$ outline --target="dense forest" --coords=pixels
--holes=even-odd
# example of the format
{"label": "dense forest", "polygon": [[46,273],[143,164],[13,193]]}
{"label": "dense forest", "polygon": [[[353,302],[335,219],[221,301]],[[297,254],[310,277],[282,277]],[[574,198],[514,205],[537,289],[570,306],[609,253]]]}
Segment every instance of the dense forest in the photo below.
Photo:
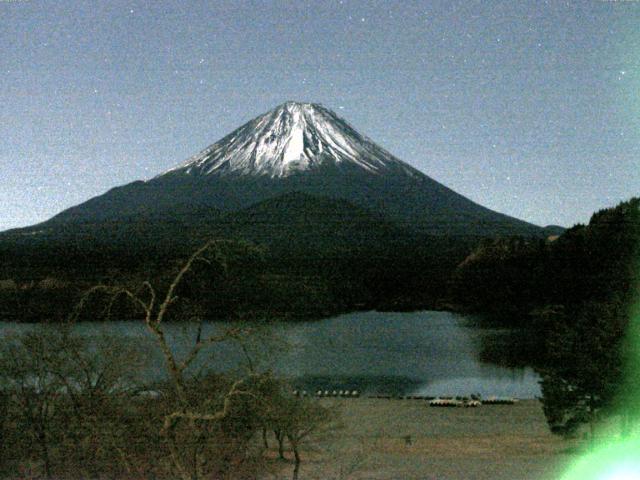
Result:
{"label": "dense forest", "polygon": [[[215,267],[200,265],[185,285],[181,298],[191,305],[197,298],[201,311],[210,318],[231,319],[235,317],[281,319],[314,318],[355,310],[449,309],[484,313],[505,325],[530,325],[544,320],[547,311],[580,309],[585,302],[630,302],[635,280],[638,236],[637,198],[594,214],[588,225],[577,225],[558,236],[543,238],[521,237],[480,238],[476,237],[445,237],[421,235],[371,216],[368,212],[354,210],[351,205],[322,204],[294,194],[283,201],[296,205],[258,205],[224,228],[182,233],[179,223],[170,230],[157,231],[141,218],[104,232],[87,227],[85,233],[72,236],[3,237],[0,242],[0,317],[20,321],[64,320],[85,290],[96,284],[136,285],[145,280],[162,286],[194,249],[210,237],[225,238],[234,265],[223,272]],[[111,312],[119,318],[136,318],[137,314],[124,307]],[[272,212],[290,211],[286,219],[273,218]],[[270,228],[263,217],[274,224]]]}
{"label": "dense forest", "polygon": [[485,241],[459,265],[452,281],[452,295],[458,305],[465,310],[491,313],[496,317],[504,317],[505,322],[525,316],[542,313],[548,307],[561,305],[568,308],[577,308],[586,301],[597,302],[615,300],[628,303],[635,293],[634,287],[637,283],[637,264],[640,235],[640,215],[638,208],[640,200],[636,198],[612,208],[601,210],[593,215],[588,225],[576,225],[559,236],[541,240],[518,238],[505,238]]}
{"label": "dense forest", "polygon": [[637,389],[629,373],[636,372],[637,314],[637,305],[640,298],[640,199],[635,198],[611,208],[595,212],[588,225],[576,225],[557,238],[544,241],[515,238],[485,241],[459,265],[452,281],[452,297],[460,309],[488,314],[494,323],[518,327],[526,332],[526,343],[509,345],[500,355],[535,365],[541,377],[544,410],[553,431],[565,435],[574,434],[583,423],[593,426],[605,412],[617,411],[623,418],[623,431],[630,428],[630,416],[637,415],[635,401]]}
{"label": "dense forest", "polygon": [[[87,225],[68,234],[3,235],[0,239],[0,317],[20,321],[57,321],[65,318],[85,290],[96,284],[136,285],[146,280],[161,286],[196,248],[210,238],[224,239],[234,264],[223,272],[215,267],[200,265],[186,283],[181,298],[191,304],[196,298],[205,317],[221,319],[246,318],[283,320],[316,318],[356,310],[399,310],[435,308],[446,298],[450,275],[479,242],[478,237],[446,237],[421,234],[387,221],[345,202],[293,194],[260,204],[230,218],[211,218],[198,229],[184,227],[180,222],[156,222],[152,219],[136,218],[117,225]],[[114,309],[112,318],[136,318],[136,312]],[[97,319],[98,311],[84,318]]]}

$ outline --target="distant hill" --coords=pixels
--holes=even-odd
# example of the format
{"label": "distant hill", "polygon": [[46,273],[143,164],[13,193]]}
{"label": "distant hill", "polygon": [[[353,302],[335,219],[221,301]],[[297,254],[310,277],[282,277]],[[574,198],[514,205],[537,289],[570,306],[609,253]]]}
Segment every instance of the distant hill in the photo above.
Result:
{"label": "distant hill", "polygon": [[388,220],[384,217],[357,206],[345,200],[314,196],[299,192],[295,192],[268,199],[236,212],[226,215],[223,230],[228,236],[251,241],[276,248],[281,251],[297,251],[311,254],[328,250],[339,250],[367,248],[377,245],[385,245],[389,248],[408,238],[411,234]]}
{"label": "distant hill", "polygon": [[633,198],[614,207],[601,210],[593,214],[588,225],[577,225],[565,230],[551,242],[538,239],[509,238],[485,240],[459,265],[453,278],[453,295],[456,303],[468,310],[501,314],[508,323],[527,315],[560,305],[573,308],[588,302],[628,302],[637,295],[638,275],[638,259],[640,255],[640,198]]}

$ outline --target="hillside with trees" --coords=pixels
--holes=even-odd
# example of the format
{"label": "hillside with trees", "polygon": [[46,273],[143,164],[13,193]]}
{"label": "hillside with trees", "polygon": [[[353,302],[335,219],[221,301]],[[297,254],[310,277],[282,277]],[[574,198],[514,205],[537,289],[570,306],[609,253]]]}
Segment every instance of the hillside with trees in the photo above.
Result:
{"label": "hillside with trees", "polygon": [[[59,321],[66,316],[83,291],[97,283],[134,284],[144,280],[162,282],[194,249],[211,238],[224,239],[241,251],[247,243],[257,247],[249,259],[235,254],[236,268],[230,269],[222,285],[224,292],[213,300],[210,295],[202,295],[209,318],[232,319],[239,309],[244,317],[291,319],[319,318],[355,310],[398,310],[434,308],[445,295],[450,275],[480,240],[475,237],[446,237],[422,234],[346,201],[298,193],[291,193],[255,204],[241,211],[223,215],[206,209],[192,214],[199,219],[158,222],[142,216],[111,223],[84,224],[71,231],[43,231],[32,235],[10,232],[0,235],[0,318],[18,321]],[[202,282],[216,282],[221,272],[199,266],[197,288],[207,288]],[[121,319],[133,318],[130,311],[117,311]]]}
{"label": "hillside with trees", "polygon": [[[604,412],[617,408],[629,411],[628,380],[625,375],[633,358],[634,307],[640,298],[640,198],[633,198],[614,207],[595,212],[588,225],[576,225],[556,239],[534,241],[517,238],[486,241],[461,263],[456,272],[452,288],[454,300],[461,308],[487,314],[501,325],[515,326],[526,329],[529,339],[537,345],[537,355],[526,360],[535,364],[541,376],[544,410],[552,431],[570,436],[583,424],[594,425]],[[513,355],[523,355],[522,351],[514,350]]]}
{"label": "hillside with trees", "polygon": [[488,313],[503,317],[506,324],[519,316],[534,315],[550,306],[561,305],[572,308],[586,302],[607,302],[614,298],[621,302],[629,302],[637,292],[637,266],[640,237],[640,199],[634,198],[615,207],[595,212],[587,226],[579,224],[567,230],[557,238],[551,237],[545,240],[515,237],[484,240],[458,267],[452,281],[452,301],[463,310]]}

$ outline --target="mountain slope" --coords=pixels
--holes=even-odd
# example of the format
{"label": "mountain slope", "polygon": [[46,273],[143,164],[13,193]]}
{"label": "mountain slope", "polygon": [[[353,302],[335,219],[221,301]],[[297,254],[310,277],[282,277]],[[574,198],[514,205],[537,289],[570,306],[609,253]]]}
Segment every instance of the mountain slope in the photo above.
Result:
{"label": "mountain slope", "polygon": [[294,192],[345,200],[396,223],[428,234],[449,235],[543,235],[539,227],[487,209],[462,196],[401,161],[357,131],[333,112],[319,105],[288,102],[247,123],[182,164],[146,181],[135,182],[112,190],[57,215],[48,221],[31,229],[64,228],[74,224],[114,221],[127,217],[143,216],[151,221],[163,221],[168,218],[189,218],[195,210],[213,208],[225,212],[236,211],[267,199]]}
{"label": "mountain slope", "polygon": [[381,216],[343,200],[317,196],[296,192],[292,192],[260,202],[240,211],[229,214],[224,229],[228,236],[254,242],[274,249],[286,255],[296,252],[305,255],[326,255],[332,253],[379,247],[391,248],[395,244],[410,239],[410,234]]}

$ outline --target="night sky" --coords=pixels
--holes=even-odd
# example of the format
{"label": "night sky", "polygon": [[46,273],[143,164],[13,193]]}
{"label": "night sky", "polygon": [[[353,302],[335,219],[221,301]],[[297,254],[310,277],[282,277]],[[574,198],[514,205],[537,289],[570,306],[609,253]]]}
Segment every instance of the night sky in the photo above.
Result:
{"label": "night sky", "polygon": [[640,1],[622,1],[399,1],[150,1],[0,0],[0,230],[33,224],[118,185],[153,176],[181,162],[245,122],[287,100],[323,103],[399,158],[482,205],[540,225],[586,222],[592,212],[640,194]]}

